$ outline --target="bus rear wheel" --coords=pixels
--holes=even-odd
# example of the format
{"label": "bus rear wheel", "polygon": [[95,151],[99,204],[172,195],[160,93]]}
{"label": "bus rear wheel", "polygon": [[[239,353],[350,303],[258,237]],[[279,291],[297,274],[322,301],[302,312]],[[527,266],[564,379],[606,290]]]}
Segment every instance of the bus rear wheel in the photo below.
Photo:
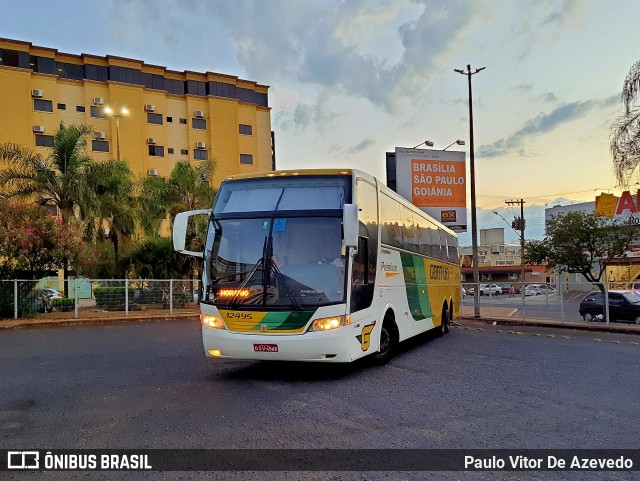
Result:
{"label": "bus rear wheel", "polygon": [[380,351],[372,355],[372,359],[375,364],[381,365],[387,363],[392,358],[397,346],[399,338],[397,328],[393,319],[386,316],[381,327],[380,338]]}
{"label": "bus rear wheel", "polygon": [[442,313],[440,330],[440,334],[443,335],[449,332],[450,320],[449,310],[443,307]]}

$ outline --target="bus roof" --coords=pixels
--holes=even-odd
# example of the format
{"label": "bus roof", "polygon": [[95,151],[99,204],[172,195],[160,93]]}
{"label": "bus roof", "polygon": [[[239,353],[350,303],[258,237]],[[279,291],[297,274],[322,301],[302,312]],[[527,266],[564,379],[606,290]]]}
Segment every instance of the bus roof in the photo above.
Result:
{"label": "bus roof", "polygon": [[305,175],[303,176],[315,176],[338,175],[351,175],[354,171],[351,169],[298,169],[294,170],[285,170],[261,172],[242,174],[238,174],[226,177],[224,180],[229,181],[245,179],[268,178],[279,177]]}

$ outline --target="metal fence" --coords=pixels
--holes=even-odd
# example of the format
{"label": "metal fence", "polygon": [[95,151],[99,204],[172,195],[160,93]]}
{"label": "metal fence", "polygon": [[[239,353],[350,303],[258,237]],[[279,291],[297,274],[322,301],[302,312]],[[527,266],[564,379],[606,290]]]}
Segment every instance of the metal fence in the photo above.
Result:
{"label": "metal fence", "polygon": [[[44,282],[36,280],[0,280],[0,319],[37,318],[76,318],[107,317],[111,315],[130,315],[144,313],[170,314],[194,310],[198,306],[199,280],[116,279],[70,279],[66,282],[59,281],[59,285],[52,287],[50,282]],[[69,297],[64,296],[65,286],[69,293]]]}
{"label": "metal fence", "polygon": [[478,288],[481,317],[494,319],[555,321],[568,322],[610,322],[640,324],[640,313],[637,318],[631,313],[612,305],[610,301],[615,294],[611,293],[606,296],[597,296],[595,302],[581,302],[592,292],[602,292],[601,288],[608,292],[614,290],[624,293],[636,293],[640,302],[640,291],[633,291],[633,283],[604,283],[570,282],[562,280],[551,284],[542,283],[498,282],[462,283],[461,311],[464,316],[471,317],[475,315],[474,292]]}

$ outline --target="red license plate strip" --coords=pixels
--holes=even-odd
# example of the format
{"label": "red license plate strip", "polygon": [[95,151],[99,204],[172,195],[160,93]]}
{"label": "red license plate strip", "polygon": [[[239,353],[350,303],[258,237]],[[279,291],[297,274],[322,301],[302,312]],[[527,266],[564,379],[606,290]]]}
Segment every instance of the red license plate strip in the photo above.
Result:
{"label": "red license plate strip", "polygon": [[255,352],[278,352],[278,345],[276,344],[254,344],[253,347]]}

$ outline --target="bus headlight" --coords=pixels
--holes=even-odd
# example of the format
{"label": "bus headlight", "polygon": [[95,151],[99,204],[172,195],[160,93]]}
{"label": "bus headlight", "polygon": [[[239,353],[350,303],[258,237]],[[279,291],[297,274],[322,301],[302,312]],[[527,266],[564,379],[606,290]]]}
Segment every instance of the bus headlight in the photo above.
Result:
{"label": "bus headlight", "polygon": [[202,325],[213,328],[218,329],[225,329],[226,327],[222,319],[216,316],[207,314],[200,314],[200,318]]}
{"label": "bus headlight", "polygon": [[340,315],[331,317],[317,319],[312,322],[310,330],[313,331],[325,331],[337,328],[351,324],[351,316]]}

